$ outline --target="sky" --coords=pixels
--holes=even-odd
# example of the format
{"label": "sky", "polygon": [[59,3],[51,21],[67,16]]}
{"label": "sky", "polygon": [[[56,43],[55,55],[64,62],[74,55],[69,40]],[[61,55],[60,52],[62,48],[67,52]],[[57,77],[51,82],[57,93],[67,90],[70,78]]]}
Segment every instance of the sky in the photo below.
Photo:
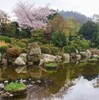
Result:
{"label": "sky", "polygon": [[30,3],[33,4],[35,3],[36,6],[43,6],[47,4],[50,4],[50,8],[61,10],[70,11],[76,11],[86,15],[86,16],[91,17],[94,15],[92,14],[99,14],[99,0],[0,0],[0,10],[2,10],[7,13],[11,16],[15,15],[14,14],[13,10],[16,4],[16,3],[20,1],[25,2],[25,1]]}

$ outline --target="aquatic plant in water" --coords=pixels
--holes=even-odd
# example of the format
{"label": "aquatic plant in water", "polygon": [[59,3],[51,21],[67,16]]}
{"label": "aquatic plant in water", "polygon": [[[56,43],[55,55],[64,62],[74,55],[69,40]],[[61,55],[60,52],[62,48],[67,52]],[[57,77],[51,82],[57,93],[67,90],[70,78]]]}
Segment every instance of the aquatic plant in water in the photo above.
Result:
{"label": "aquatic plant in water", "polygon": [[9,91],[18,91],[26,89],[26,85],[24,83],[12,82],[4,86],[4,90]]}

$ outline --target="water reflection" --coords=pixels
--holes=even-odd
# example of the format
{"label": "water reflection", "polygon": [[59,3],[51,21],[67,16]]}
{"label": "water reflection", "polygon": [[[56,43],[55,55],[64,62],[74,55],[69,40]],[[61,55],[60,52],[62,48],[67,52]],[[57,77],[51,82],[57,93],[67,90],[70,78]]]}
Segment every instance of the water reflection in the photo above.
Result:
{"label": "water reflection", "polygon": [[[63,100],[99,100],[99,89],[95,89],[93,86],[93,80],[89,81],[86,79],[83,78],[85,77],[80,77],[75,80],[76,85],[70,88],[67,95],[64,95]],[[60,99],[56,99],[54,100],[58,100]]]}
{"label": "water reflection", "polygon": [[10,79],[14,80],[20,78],[18,79],[24,78],[28,78],[28,77],[40,79],[44,79],[51,80],[51,82],[50,84],[44,83],[40,86],[41,85],[35,85],[28,89],[27,91],[27,95],[22,97],[22,96],[17,98],[17,97],[12,100],[99,100],[99,67],[99,63],[95,63],[83,62],[76,64],[78,63],[72,62],[74,63],[63,64],[56,70],[49,71],[45,72],[39,69],[28,68],[27,71],[27,73],[19,73],[21,74],[16,73],[15,69],[11,67],[7,69],[1,69],[0,72],[1,70],[0,78],[1,80]]}

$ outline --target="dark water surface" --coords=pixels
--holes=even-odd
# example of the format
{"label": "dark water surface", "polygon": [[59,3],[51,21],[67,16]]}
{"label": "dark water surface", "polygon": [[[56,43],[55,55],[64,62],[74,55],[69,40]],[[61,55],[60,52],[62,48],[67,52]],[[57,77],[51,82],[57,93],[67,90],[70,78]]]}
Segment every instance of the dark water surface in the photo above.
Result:
{"label": "dark water surface", "polygon": [[58,69],[51,70],[51,69],[46,72],[43,71],[39,69],[29,68],[28,67],[27,72],[18,74],[15,70],[16,69],[11,67],[7,68],[1,68],[0,71],[0,78],[1,82],[5,80],[12,80],[23,79],[32,78],[30,79],[50,80],[50,82],[48,82],[44,81],[43,83],[39,85],[40,84],[35,84],[27,90],[27,94],[26,95],[22,95],[17,97],[15,97],[11,100],[99,100],[99,63],[95,63],[83,62],[81,63],[73,63],[65,64],[61,65]]}

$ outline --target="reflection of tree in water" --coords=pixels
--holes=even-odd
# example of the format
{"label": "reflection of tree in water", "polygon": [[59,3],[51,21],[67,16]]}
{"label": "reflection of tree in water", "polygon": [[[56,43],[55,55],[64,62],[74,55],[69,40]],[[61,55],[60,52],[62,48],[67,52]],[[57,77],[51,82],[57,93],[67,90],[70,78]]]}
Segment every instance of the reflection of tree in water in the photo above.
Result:
{"label": "reflection of tree in water", "polygon": [[56,71],[57,72],[52,73],[49,77],[50,80],[52,80],[52,84],[50,84],[48,88],[49,88],[50,93],[54,96],[60,98],[62,98],[65,93],[66,95],[66,93],[68,90],[73,84],[71,80],[72,80],[70,75],[71,75],[70,69],[71,70],[68,66],[67,64],[67,67],[63,66]]}
{"label": "reflection of tree in water", "polygon": [[51,96],[50,92],[49,92],[47,87],[37,86],[32,86],[34,87],[30,87],[27,91],[27,96],[26,100],[52,100],[52,96]]}
{"label": "reflection of tree in water", "polygon": [[[52,80],[53,84],[49,85],[49,89],[50,93],[54,95],[54,96],[60,98],[58,97],[62,98],[64,94],[65,94],[67,93],[69,88],[75,84],[73,84],[73,80],[74,80],[80,76],[84,76],[84,78],[88,79],[86,80],[91,80],[95,78],[95,76],[96,78],[99,72],[99,67],[97,63],[92,64],[87,62],[82,62],[84,63],[78,63],[80,64],[76,65],[73,63],[64,65],[63,67],[59,69],[55,72],[50,75],[49,78]],[[68,86],[68,82],[70,82],[69,84]]]}
{"label": "reflection of tree in water", "polygon": [[68,93],[69,88],[73,86],[74,85],[76,84],[72,82],[74,81],[69,81],[67,82],[66,83],[59,91],[59,92],[54,95],[54,97],[60,99],[58,98],[62,99],[64,95]]}
{"label": "reflection of tree in water", "polygon": [[64,94],[66,94],[67,90],[72,86],[74,85],[73,82],[69,82],[65,84],[59,91],[59,92],[54,95],[50,93],[49,88],[48,87],[40,86],[36,85],[38,86],[34,85],[34,86],[29,88],[27,91],[27,96],[26,100],[53,100],[54,98],[58,98],[58,99],[63,97]]}
{"label": "reflection of tree in water", "polygon": [[95,88],[99,88],[99,74],[98,77],[97,76],[94,80],[93,87]]}

